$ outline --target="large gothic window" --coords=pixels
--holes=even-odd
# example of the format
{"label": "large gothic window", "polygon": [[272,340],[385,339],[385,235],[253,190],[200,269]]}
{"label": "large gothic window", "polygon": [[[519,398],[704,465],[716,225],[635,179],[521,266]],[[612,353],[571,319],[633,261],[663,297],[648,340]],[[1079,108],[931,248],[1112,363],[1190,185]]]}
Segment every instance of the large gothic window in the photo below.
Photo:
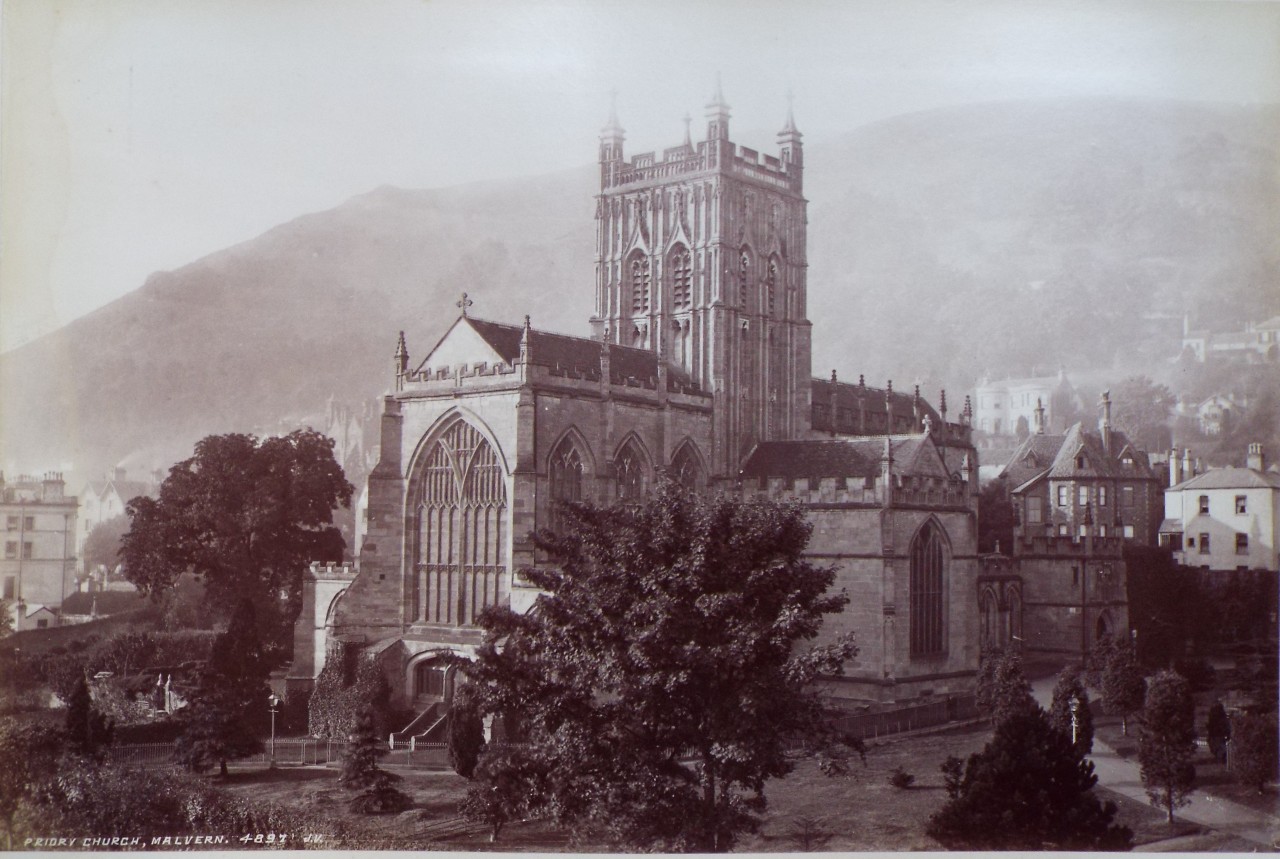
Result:
{"label": "large gothic window", "polygon": [[506,570],[503,561],[506,500],[505,477],[501,463],[489,442],[470,424],[459,420],[432,444],[422,460],[417,493],[417,567],[413,619],[431,623],[472,626],[482,608],[499,603],[506,597]]}
{"label": "large gothic window", "polygon": [[672,283],[672,305],[674,310],[681,310],[688,309],[692,303],[692,269],[690,252],[679,245],[672,253],[670,259],[670,267]]}
{"label": "large gothic window", "polygon": [[561,507],[563,503],[580,501],[583,497],[583,479],[584,467],[582,458],[576,446],[567,437],[557,448],[550,461],[550,484],[552,504],[551,518],[552,528],[557,529],[562,524]]}
{"label": "large gothic window", "polygon": [[644,494],[646,485],[644,457],[633,441],[627,443],[617,455],[614,464],[617,488],[617,497],[621,500],[639,500]]}
{"label": "large gothic window", "polygon": [[705,486],[705,477],[699,460],[690,443],[686,443],[680,447],[673,458],[670,468],[670,474],[673,479],[687,490],[698,491]]}
{"label": "large gothic window", "polygon": [[634,314],[643,314],[649,312],[650,302],[650,271],[648,258],[642,254],[638,252],[631,257],[629,264],[629,271],[631,280],[632,302],[632,309]]}
{"label": "large gothic window", "polygon": [[945,652],[945,550],[942,537],[936,524],[929,522],[917,533],[910,550],[910,651],[912,656],[923,656],[939,654]]}

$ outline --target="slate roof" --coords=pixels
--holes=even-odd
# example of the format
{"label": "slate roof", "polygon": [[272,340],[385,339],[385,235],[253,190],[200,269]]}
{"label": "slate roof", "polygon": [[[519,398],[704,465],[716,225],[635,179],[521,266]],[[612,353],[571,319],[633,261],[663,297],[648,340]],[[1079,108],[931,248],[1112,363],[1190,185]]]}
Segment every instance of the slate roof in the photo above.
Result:
{"label": "slate roof", "polygon": [[[598,377],[601,371],[602,342],[593,339],[552,333],[530,329],[530,363],[573,375]],[[659,359],[656,354],[648,350],[608,343],[611,382],[622,383],[631,378],[642,380],[656,379]],[[519,358],[523,328],[464,316],[464,321],[509,364],[514,364]],[[688,388],[697,388],[685,370],[666,362],[669,383]]]}
{"label": "slate roof", "polygon": [[118,591],[84,592],[78,591],[71,594],[63,601],[61,607],[63,614],[72,614],[87,615],[91,613],[96,598],[97,610],[98,615],[107,615],[144,607],[147,598],[138,592]]}
{"label": "slate roof", "polygon": [[[1151,469],[1147,455],[1132,444],[1125,433],[1112,429],[1110,446],[1115,453],[1107,454],[1100,434],[1085,430],[1079,421],[1063,434],[1034,434],[1028,437],[1018,449],[1003,473],[1012,487],[1019,488],[1045,473],[1052,479],[1082,479],[1103,477],[1117,479],[1159,479]],[[1077,456],[1083,456],[1083,465],[1077,465]],[[1124,462],[1127,455],[1130,465]]]}
{"label": "slate roof", "polygon": [[1225,467],[1212,469],[1176,485],[1167,491],[1215,489],[1280,488],[1280,474],[1241,467]]}
{"label": "slate roof", "polygon": [[1065,434],[1032,434],[1018,447],[1010,458],[1002,473],[1011,488],[1016,488],[1048,470],[1054,464],[1065,438]]}
{"label": "slate roof", "polygon": [[[836,432],[855,432],[859,430],[859,400],[863,411],[868,417],[868,431],[878,428],[882,433],[886,427],[882,419],[886,412],[886,389],[837,381],[834,385],[837,414]],[[831,428],[831,407],[833,395],[833,384],[830,379],[813,378],[811,385],[811,394],[813,406],[812,429],[828,432]],[[895,419],[910,421],[914,428],[914,394],[895,391],[890,395]],[[940,414],[920,396],[921,420],[927,415],[936,427],[941,423]],[[848,410],[847,414],[841,414],[840,410]],[[878,420],[873,420],[871,416],[880,416]]]}
{"label": "slate roof", "polygon": [[[742,477],[749,478],[819,479],[827,477],[843,478],[874,477],[880,474],[885,451],[885,440],[884,436],[759,442],[749,453],[741,469]],[[929,442],[922,436],[892,438],[894,474],[947,477],[946,470]]]}

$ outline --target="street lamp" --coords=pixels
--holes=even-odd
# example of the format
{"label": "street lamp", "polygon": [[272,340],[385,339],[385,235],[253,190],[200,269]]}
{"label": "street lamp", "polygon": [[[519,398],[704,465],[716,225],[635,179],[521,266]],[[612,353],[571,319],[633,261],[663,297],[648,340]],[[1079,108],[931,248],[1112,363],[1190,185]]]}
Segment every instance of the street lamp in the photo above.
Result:
{"label": "street lamp", "polygon": [[271,718],[270,760],[269,768],[275,769],[275,749],[274,745],[275,741],[275,719],[281,700],[274,692],[269,697],[268,701]]}
{"label": "street lamp", "polygon": [[1069,705],[1071,716],[1072,738],[1072,743],[1073,747],[1078,746],[1079,720],[1079,712],[1080,702],[1077,696],[1073,694],[1069,700]]}

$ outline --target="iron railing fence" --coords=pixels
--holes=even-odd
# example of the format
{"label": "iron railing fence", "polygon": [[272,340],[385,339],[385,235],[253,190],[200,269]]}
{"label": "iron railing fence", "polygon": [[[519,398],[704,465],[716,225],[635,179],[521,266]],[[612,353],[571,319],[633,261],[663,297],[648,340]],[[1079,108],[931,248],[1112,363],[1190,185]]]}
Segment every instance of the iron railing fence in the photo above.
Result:
{"label": "iron railing fence", "polygon": [[[269,765],[273,759],[278,766],[299,765],[339,766],[348,743],[342,740],[331,740],[308,738],[276,738],[273,753],[271,741],[265,741],[261,753],[237,759],[236,763]],[[379,761],[381,766],[409,767],[427,769],[445,769],[449,767],[447,750],[444,743],[413,743],[406,741],[395,743]],[[174,766],[175,743],[136,743],[112,745],[105,751],[110,762],[148,767]]]}

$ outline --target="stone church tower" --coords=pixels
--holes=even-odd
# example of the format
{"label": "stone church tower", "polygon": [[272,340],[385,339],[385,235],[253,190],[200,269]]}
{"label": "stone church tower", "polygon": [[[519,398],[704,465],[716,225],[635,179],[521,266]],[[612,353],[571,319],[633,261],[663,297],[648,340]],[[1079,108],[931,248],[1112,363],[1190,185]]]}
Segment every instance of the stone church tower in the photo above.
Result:
{"label": "stone church tower", "polygon": [[811,327],[806,317],[806,201],[803,196],[803,146],[790,113],[780,134],[778,157],[734,145],[729,138],[729,108],[718,88],[708,107],[705,138],[694,143],[687,129],[683,144],[662,151],[623,158],[624,133],[614,113],[601,133],[599,155],[601,190],[597,198],[596,305],[592,323],[596,339],[649,350],[688,373],[694,383],[713,395],[714,426],[711,468],[714,477],[735,477],[740,461],[758,441],[800,438],[809,428]]}

